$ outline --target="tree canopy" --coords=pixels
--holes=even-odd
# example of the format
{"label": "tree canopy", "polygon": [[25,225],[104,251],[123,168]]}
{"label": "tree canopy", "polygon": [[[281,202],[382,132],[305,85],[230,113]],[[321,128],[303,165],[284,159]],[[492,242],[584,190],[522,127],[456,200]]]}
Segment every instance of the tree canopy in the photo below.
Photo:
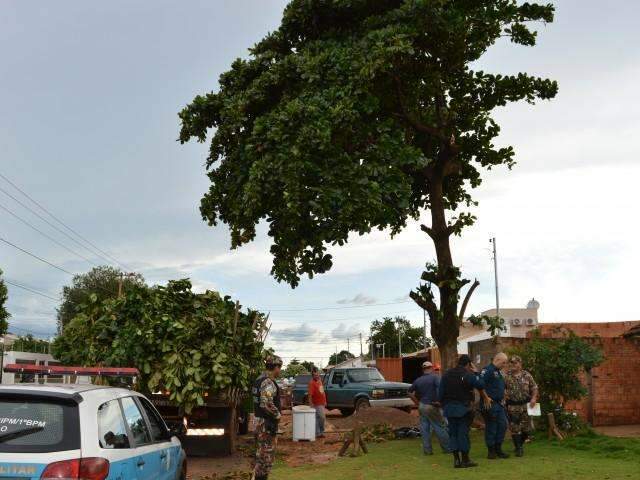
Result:
{"label": "tree canopy", "polygon": [[6,286],[2,277],[3,273],[0,268],[0,335],[6,334],[8,327],[8,319],[11,317],[5,306],[6,302],[8,299],[8,290]]}
{"label": "tree canopy", "polygon": [[352,353],[346,350],[343,350],[337,353],[332,354],[329,359],[328,364],[330,366],[339,364],[351,359],[353,359],[356,357]]}
{"label": "tree canopy", "polygon": [[539,387],[541,402],[545,411],[550,412],[567,401],[580,399],[588,393],[580,378],[583,372],[588,371],[602,363],[604,357],[601,349],[569,331],[561,338],[544,338],[540,336],[539,332],[535,332],[534,336],[520,348],[513,351],[522,357],[524,367],[533,375]]}
{"label": "tree canopy", "polygon": [[213,131],[207,166],[211,186],[200,203],[203,219],[213,226],[222,221],[230,227],[232,249],[254,240],[261,221],[267,225],[273,259],[272,275],[296,287],[302,275],[312,276],[330,270],[333,260],[328,248],[346,244],[352,234],[363,235],[375,229],[388,230],[393,236],[427,210],[432,218],[421,227],[435,245],[436,263],[428,263],[420,285],[411,296],[429,314],[433,333],[447,363],[454,363],[460,322],[465,310],[458,311],[460,291],[467,283],[451,256],[450,239],[476,220],[465,208],[474,205],[470,190],[480,185],[483,171],[501,165],[512,167],[516,161],[513,147],[493,144],[501,129],[491,116],[492,110],[512,102],[554,98],[558,88],[556,82],[522,73],[513,76],[486,72],[475,68],[482,55],[503,37],[518,45],[533,46],[536,42],[535,24],[553,21],[554,8],[551,4],[523,3],[513,0],[292,0],[286,8],[280,27],[252,47],[249,58],[237,60],[220,78],[218,91],[196,97],[181,113],[180,141],[206,141],[209,131]]}
{"label": "tree canopy", "polygon": [[62,301],[57,311],[57,323],[59,332],[77,315],[79,307],[87,303],[91,295],[95,294],[99,301],[113,299],[118,296],[119,288],[122,281],[122,291],[126,291],[132,285],[144,285],[144,277],[140,274],[126,274],[119,269],[109,266],[98,266],[86,273],[74,276],[71,285],[62,287]]}
{"label": "tree canopy", "polygon": [[208,395],[232,395],[234,391],[247,391],[257,372],[263,368],[263,332],[266,318],[257,311],[242,312],[230,298],[211,291],[200,294],[192,292],[190,280],[170,281],[167,286],[148,287],[134,283],[120,298],[99,301],[97,294],[91,294],[88,302],[80,306],[77,314],[66,326],[52,346],[54,356],[64,364],[75,365],[131,366],[141,370],[141,385],[145,391],[168,391],[173,402],[188,412],[195,406],[202,405]]}
{"label": "tree canopy", "polygon": [[[413,327],[405,317],[398,316],[394,318],[385,317],[380,320],[375,320],[370,327],[370,336],[368,341],[373,348],[377,345],[384,344],[384,352],[386,357],[399,357],[399,331],[400,333],[403,353],[410,353],[424,348],[424,333],[422,328],[418,327]],[[375,349],[375,356],[382,356],[381,350]],[[426,342],[427,346],[431,346],[433,342],[428,338]]]}
{"label": "tree canopy", "polygon": [[282,371],[281,377],[288,378],[295,377],[302,374],[307,374],[311,372],[311,370],[297,359],[293,358],[288,364]]}

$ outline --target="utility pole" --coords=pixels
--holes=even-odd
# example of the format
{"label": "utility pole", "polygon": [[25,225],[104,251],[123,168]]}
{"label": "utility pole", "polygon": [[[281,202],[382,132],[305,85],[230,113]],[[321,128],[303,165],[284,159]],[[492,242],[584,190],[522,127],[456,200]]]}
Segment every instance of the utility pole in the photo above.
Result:
{"label": "utility pole", "polygon": [[122,297],[123,291],[123,287],[124,277],[135,277],[136,273],[127,273],[121,272],[118,277],[118,298]]}
{"label": "utility pole", "polygon": [[347,351],[350,352],[350,338],[347,338],[347,344],[348,346]]}
{"label": "utility pole", "polygon": [[360,350],[360,357],[364,356],[363,355],[363,350],[362,337],[362,333],[359,334]]}
{"label": "utility pole", "polygon": [[497,250],[496,239],[494,236],[490,241],[491,244],[492,242],[493,250],[494,276],[495,282],[495,286],[496,308],[496,316],[498,317],[500,316],[499,297],[498,269],[497,260]]}
{"label": "utility pole", "polygon": [[336,344],[335,353],[335,365],[337,368],[338,362],[338,348]]}
{"label": "utility pole", "polygon": [[398,324],[398,332],[399,350],[399,358],[402,358],[402,348],[401,337],[402,329],[400,324]]}
{"label": "utility pole", "polygon": [[371,339],[370,343],[371,359],[373,362],[375,359],[374,355],[375,347],[375,346],[372,339]]}

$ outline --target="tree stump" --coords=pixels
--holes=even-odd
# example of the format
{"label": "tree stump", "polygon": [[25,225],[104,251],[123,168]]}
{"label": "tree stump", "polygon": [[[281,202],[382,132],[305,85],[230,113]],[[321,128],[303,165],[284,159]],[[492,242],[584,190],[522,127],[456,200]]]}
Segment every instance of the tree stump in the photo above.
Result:
{"label": "tree stump", "polygon": [[366,444],[362,438],[362,430],[360,427],[356,427],[353,431],[351,435],[347,435],[338,455],[341,457],[345,456],[350,445],[353,445],[351,456],[360,456],[360,451],[365,454],[368,454],[368,448]]}
{"label": "tree stump", "polygon": [[551,440],[554,436],[561,440],[565,439],[563,435],[560,431],[555,422],[555,418],[553,413],[548,413],[547,417],[548,417],[549,430],[548,431],[548,439]]}

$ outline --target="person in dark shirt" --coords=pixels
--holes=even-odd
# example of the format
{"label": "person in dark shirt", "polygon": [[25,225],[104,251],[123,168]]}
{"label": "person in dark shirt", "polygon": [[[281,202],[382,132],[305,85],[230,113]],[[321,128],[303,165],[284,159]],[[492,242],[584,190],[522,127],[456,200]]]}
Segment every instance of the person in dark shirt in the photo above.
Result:
{"label": "person in dark shirt", "polygon": [[481,374],[481,378],[485,386],[485,407],[483,410],[483,416],[485,420],[485,441],[487,446],[489,459],[506,458],[510,457],[501,449],[503,444],[508,424],[504,398],[505,394],[505,380],[500,370],[506,366],[508,359],[505,353],[498,353],[494,357],[491,363],[482,370]]}
{"label": "person in dark shirt", "polygon": [[466,468],[478,466],[469,458],[470,444],[469,432],[473,419],[473,413],[474,389],[482,390],[484,386],[482,380],[478,377],[477,370],[468,355],[463,355],[459,358],[457,367],[447,370],[441,380],[439,391],[439,400],[443,407],[444,416],[447,418],[450,441],[450,449],[454,455],[454,468]]}
{"label": "person in dark shirt", "polygon": [[431,362],[427,361],[422,364],[423,370],[423,376],[419,377],[412,385],[409,390],[409,395],[417,406],[420,414],[420,429],[422,437],[423,451],[425,455],[433,455],[431,437],[432,431],[436,434],[441,448],[444,453],[450,453],[449,446],[449,436],[446,429],[445,421],[440,408],[440,404],[438,400],[438,389],[440,382],[440,377],[434,373],[434,367]]}

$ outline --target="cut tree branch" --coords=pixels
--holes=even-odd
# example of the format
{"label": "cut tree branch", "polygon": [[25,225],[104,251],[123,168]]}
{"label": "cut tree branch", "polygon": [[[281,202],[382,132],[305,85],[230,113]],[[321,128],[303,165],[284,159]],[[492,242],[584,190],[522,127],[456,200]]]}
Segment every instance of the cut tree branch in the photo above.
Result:
{"label": "cut tree branch", "polygon": [[467,292],[467,294],[466,294],[460,310],[459,317],[459,323],[462,324],[466,310],[467,307],[471,297],[475,290],[480,284],[478,280],[476,279],[475,278],[474,282]]}

